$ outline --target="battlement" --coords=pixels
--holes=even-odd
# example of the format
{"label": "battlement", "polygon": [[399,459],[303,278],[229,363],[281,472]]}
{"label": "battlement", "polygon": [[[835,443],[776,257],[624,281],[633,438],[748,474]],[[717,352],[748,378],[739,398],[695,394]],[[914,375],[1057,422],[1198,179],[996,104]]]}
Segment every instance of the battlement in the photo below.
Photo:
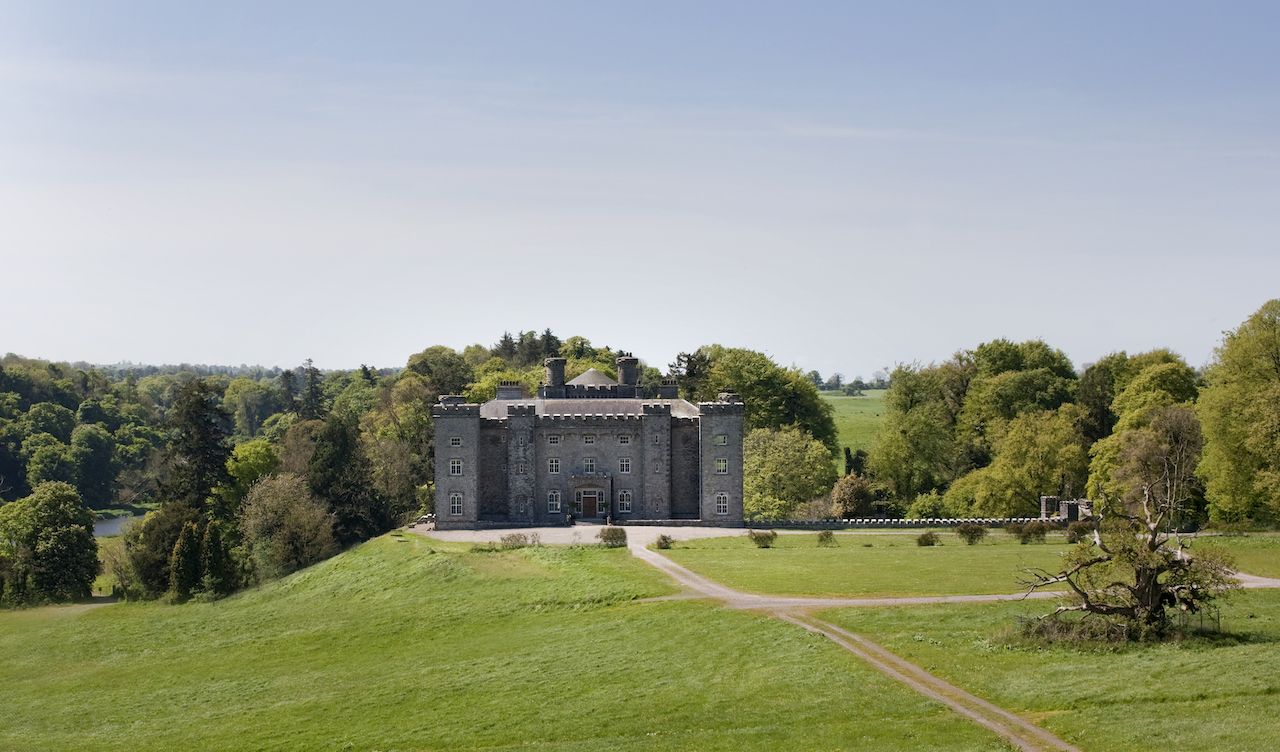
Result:
{"label": "battlement", "polygon": [[548,426],[569,424],[599,426],[639,423],[641,416],[630,414],[598,413],[566,414],[543,415],[538,417],[537,426]]}
{"label": "battlement", "polygon": [[507,408],[507,417],[532,417],[536,416],[536,407],[533,405],[509,405]]}
{"label": "battlement", "polygon": [[672,411],[671,405],[667,403],[642,403],[643,414],[646,415],[660,416],[665,415],[669,416]]}
{"label": "battlement", "polygon": [[698,407],[701,415],[707,416],[712,415],[745,415],[745,405],[741,403],[709,402],[698,403]]}
{"label": "battlement", "polygon": [[480,413],[480,405],[473,403],[441,403],[432,407],[431,413],[433,417],[479,417]]}

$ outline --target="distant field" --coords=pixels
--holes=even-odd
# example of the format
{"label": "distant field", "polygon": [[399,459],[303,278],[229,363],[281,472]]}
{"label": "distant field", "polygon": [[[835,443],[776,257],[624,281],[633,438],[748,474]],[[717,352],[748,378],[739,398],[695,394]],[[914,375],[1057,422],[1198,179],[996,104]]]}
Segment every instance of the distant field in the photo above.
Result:
{"label": "distant field", "polygon": [[1052,535],[1047,543],[1022,545],[1001,531],[991,531],[983,544],[966,546],[953,532],[940,532],[943,546],[917,547],[914,535],[877,535],[837,534],[837,548],[818,548],[815,534],[780,534],[774,548],[758,549],[744,536],[681,542],[664,554],[692,570],[734,588],[759,593],[839,597],[858,597],[1008,593],[1020,592],[1018,577],[1024,567],[1056,569],[1067,546],[1062,536]]}
{"label": "distant field", "polygon": [[883,419],[885,390],[868,390],[863,397],[852,397],[832,392],[821,392],[822,397],[832,405],[835,412],[834,416],[838,433],[838,440],[842,449],[839,461],[840,471],[843,472],[843,447],[849,447],[853,450],[861,449],[869,451],[875,446],[878,431]]}
{"label": "distant field", "polygon": [[1206,536],[1196,539],[1192,544],[1193,551],[1196,547],[1211,547],[1225,549],[1234,557],[1237,570],[1250,574],[1266,577],[1280,578],[1280,534],[1254,534],[1243,536]]}
{"label": "distant field", "polygon": [[1048,604],[1043,602],[905,607],[830,611],[822,616],[856,633],[866,635],[897,654],[998,705],[1030,719],[1089,752],[1135,750],[1276,750],[1280,727],[1274,704],[1280,685],[1280,591],[1247,591],[1233,594],[1222,608],[1223,637],[1193,638],[1151,646],[1121,646],[1113,650],[1010,645],[1000,635],[1011,628],[1017,616],[1045,614]]}
{"label": "distant field", "polygon": [[58,607],[0,612],[0,749],[151,750],[528,749],[561,750],[1006,749],[993,734],[898,684],[826,640],[781,621],[694,601],[637,602],[674,591],[663,575],[618,549],[550,547],[486,554],[408,534],[387,535],[277,583],[214,603],[173,606],[156,603]]}

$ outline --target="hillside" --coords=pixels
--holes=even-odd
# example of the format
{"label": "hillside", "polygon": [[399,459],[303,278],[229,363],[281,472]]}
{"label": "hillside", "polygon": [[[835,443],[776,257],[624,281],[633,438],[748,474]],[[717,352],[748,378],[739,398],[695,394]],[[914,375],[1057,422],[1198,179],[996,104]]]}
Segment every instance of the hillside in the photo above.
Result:
{"label": "hillside", "polygon": [[[857,397],[848,396],[835,392],[824,391],[819,393],[833,407],[839,443],[842,448],[870,450],[875,446],[878,432],[884,418],[884,397],[886,390],[866,390],[865,396]],[[843,473],[843,458],[838,462]]]}
{"label": "hillside", "polygon": [[547,547],[487,553],[393,532],[291,577],[215,603],[174,606],[156,603],[58,607],[0,613],[0,677],[6,714],[0,737],[3,749],[498,749],[531,745],[554,749],[652,749],[881,748],[998,749],[992,736],[879,675],[828,642],[784,623],[693,601],[641,601],[672,592],[663,577],[620,550],[579,547]]}

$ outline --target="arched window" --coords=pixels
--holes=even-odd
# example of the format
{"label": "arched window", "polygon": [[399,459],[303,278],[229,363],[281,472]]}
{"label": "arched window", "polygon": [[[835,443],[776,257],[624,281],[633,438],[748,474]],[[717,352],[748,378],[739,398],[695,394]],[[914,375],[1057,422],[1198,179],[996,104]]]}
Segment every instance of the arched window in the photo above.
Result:
{"label": "arched window", "polygon": [[718,515],[727,515],[729,512],[729,499],[727,493],[720,492],[715,494],[714,498],[715,504],[715,513]]}
{"label": "arched window", "polygon": [[463,513],[463,494],[454,492],[449,495],[449,514],[452,516],[461,516]]}
{"label": "arched window", "polygon": [[548,513],[557,514],[561,512],[561,493],[557,490],[553,490],[548,493],[547,501],[548,503]]}
{"label": "arched window", "polygon": [[628,490],[621,490],[618,495],[618,513],[632,513],[632,500],[633,498],[632,491]]}

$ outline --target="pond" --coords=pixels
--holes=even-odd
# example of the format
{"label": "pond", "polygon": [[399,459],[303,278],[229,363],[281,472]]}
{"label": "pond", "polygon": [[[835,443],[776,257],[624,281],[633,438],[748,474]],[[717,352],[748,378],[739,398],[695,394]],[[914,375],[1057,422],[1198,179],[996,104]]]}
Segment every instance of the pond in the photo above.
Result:
{"label": "pond", "polygon": [[137,518],[137,516],[123,516],[96,520],[94,524],[94,537],[105,537],[119,535],[123,527],[131,521]]}

